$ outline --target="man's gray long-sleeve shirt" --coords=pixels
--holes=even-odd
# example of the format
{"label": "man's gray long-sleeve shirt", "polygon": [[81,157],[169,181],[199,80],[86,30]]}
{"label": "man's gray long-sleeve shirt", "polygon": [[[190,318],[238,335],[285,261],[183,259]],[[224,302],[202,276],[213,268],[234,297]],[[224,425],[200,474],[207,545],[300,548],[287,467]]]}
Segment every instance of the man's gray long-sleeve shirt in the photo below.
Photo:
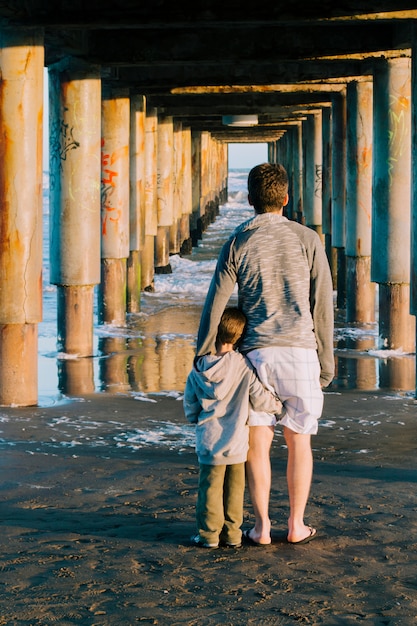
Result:
{"label": "man's gray long-sleeve shirt", "polygon": [[317,350],[321,368],[321,384],[327,387],[334,375],[333,332],[334,324],[332,279],[324,247],[316,232],[277,213],[258,214],[239,226],[222,248],[206,299],[200,323],[197,341],[197,355],[213,352],[217,328],[221,317],[237,282],[238,288],[238,306],[246,314],[248,322],[243,341],[238,349],[243,352],[266,347],[283,346],[310,348]]}

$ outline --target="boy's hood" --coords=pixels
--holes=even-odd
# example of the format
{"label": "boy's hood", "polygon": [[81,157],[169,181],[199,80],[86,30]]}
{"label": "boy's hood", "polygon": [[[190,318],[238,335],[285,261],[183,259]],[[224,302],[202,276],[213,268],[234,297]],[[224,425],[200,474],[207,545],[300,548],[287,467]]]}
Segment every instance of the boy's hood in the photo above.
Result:
{"label": "boy's hood", "polygon": [[195,358],[192,373],[195,385],[199,390],[199,395],[207,398],[219,400],[223,399],[230,388],[236,374],[236,370],[232,362],[234,355],[231,351],[222,357],[211,355],[200,356]]}

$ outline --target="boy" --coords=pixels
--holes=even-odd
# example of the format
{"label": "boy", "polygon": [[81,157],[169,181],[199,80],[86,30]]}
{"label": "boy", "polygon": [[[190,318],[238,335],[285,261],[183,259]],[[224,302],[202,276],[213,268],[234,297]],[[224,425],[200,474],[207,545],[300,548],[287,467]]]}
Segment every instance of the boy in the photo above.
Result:
{"label": "boy", "polygon": [[228,307],[222,314],[216,337],[216,353],[197,357],[187,379],[183,402],[186,419],[196,425],[196,450],[200,466],[199,485],[196,510],[197,533],[192,539],[194,545],[207,548],[217,548],[219,543],[228,547],[240,547],[242,536],[243,508],[245,481],[245,463],[248,451],[249,433],[248,421],[249,409],[271,413],[280,413],[282,408],[280,400],[262,385],[249,361],[235,350],[246,326],[246,317],[238,308]]}

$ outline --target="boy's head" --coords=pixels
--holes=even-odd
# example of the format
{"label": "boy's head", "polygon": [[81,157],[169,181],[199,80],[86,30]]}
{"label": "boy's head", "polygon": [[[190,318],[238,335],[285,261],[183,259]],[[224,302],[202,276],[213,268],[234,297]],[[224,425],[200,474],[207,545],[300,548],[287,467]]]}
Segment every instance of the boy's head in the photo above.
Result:
{"label": "boy's head", "polygon": [[237,308],[233,307],[229,307],[224,310],[218,328],[216,340],[216,348],[221,344],[231,344],[236,345],[243,334],[246,324],[246,317],[244,313]]}
{"label": "boy's head", "polygon": [[260,214],[271,212],[279,212],[288,202],[288,176],[286,170],[281,164],[263,163],[252,168],[248,177],[248,190],[249,202],[254,208],[256,213]]}

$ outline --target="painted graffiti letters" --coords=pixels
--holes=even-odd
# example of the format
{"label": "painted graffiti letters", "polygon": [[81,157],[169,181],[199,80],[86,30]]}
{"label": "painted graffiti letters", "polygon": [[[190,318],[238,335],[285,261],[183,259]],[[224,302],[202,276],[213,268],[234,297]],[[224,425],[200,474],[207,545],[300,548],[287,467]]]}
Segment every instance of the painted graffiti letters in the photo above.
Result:
{"label": "painted graffiti letters", "polygon": [[117,225],[121,218],[122,214],[122,209],[118,207],[117,194],[117,185],[119,173],[117,163],[120,159],[126,155],[127,147],[112,151],[105,148],[105,140],[102,138],[102,147],[101,162],[102,166],[101,189],[102,223],[102,231],[103,235],[107,234],[108,227],[110,223]]}

